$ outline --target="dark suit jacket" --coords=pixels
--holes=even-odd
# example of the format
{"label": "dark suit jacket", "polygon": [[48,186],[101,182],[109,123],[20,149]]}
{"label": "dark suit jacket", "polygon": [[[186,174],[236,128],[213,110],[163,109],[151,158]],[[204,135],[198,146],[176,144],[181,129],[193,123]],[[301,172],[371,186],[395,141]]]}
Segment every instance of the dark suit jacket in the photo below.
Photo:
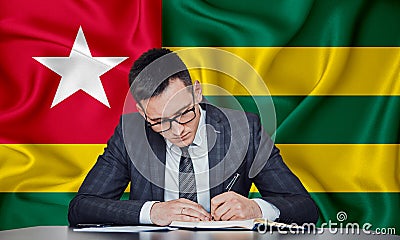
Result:
{"label": "dark suit jacket", "polygon": [[[74,199],[70,203],[68,216],[69,222],[73,226],[79,223],[94,223],[139,224],[139,216],[141,208],[146,201],[156,200],[163,201],[164,195],[163,185],[165,172],[166,144],[161,135],[154,132],[146,126],[143,119],[138,113],[123,115],[113,135],[108,142],[105,150],[87,176]],[[316,222],[318,218],[318,210],[315,204],[299,180],[285,165],[278,150],[264,131],[257,115],[226,109],[218,108],[208,104],[201,104],[206,111],[207,139],[209,147],[210,187],[210,194],[211,198],[224,192],[227,185],[237,171],[241,175],[231,190],[247,197],[253,181],[256,185],[263,199],[275,205],[280,211],[279,222],[292,223]],[[129,200],[119,200],[130,181],[131,183]]]}

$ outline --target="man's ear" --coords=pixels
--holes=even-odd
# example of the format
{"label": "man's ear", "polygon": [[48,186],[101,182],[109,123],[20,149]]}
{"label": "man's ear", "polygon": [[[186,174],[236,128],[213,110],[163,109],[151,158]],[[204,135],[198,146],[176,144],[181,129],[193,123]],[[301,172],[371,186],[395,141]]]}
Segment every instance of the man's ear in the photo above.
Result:
{"label": "man's ear", "polygon": [[136,103],[136,107],[138,111],[142,116],[144,118],[145,118],[145,114],[144,111],[139,103]]}
{"label": "man's ear", "polygon": [[203,97],[202,94],[202,88],[200,83],[197,79],[194,83],[193,88],[194,88],[194,92],[195,100],[197,103],[201,102]]}

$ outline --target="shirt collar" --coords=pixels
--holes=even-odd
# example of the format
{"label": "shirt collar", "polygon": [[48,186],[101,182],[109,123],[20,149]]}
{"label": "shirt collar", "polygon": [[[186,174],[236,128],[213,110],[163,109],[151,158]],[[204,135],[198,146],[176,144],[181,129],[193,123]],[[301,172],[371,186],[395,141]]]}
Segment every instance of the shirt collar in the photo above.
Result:
{"label": "shirt collar", "polygon": [[199,108],[200,110],[200,118],[198,126],[195,137],[193,142],[195,145],[203,148],[208,146],[204,146],[207,135],[206,132],[206,111],[201,108]]}

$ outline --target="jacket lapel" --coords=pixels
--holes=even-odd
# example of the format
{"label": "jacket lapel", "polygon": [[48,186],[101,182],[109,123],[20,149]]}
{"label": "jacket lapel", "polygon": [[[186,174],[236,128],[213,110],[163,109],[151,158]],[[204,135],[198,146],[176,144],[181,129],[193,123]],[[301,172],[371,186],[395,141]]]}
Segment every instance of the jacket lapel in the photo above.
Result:
{"label": "jacket lapel", "polygon": [[224,170],[225,168],[224,163],[227,161],[221,162],[224,157],[226,153],[226,148],[230,144],[225,142],[230,139],[225,136],[227,131],[226,127],[221,123],[222,119],[221,113],[214,107],[208,104],[201,105],[206,108],[206,124],[212,126],[207,128],[207,141],[209,152],[208,158],[210,171],[209,172],[210,197],[211,199],[215,196],[223,192],[225,187],[223,183],[224,181]]}
{"label": "jacket lapel", "polygon": [[151,150],[147,152],[147,157],[149,164],[148,166],[150,170],[150,180],[152,184],[152,199],[159,201],[164,201],[164,196],[165,174],[166,152],[166,145],[165,141],[161,135],[157,133],[146,127],[146,131],[149,143],[151,147]]}
{"label": "jacket lapel", "polygon": [[213,198],[215,196],[224,192],[233,174],[240,172],[242,178],[245,177],[243,171],[245,161],[245,157],[249,143],[248,121],[244,112],[235,111],[226,109],[220,109],[209,104],[205,106],[207,113],[205,122],[213,127],[207,127],[207,137],[209,152],[209,161],[210,173],[209,177],[210,181],[210,197]]}

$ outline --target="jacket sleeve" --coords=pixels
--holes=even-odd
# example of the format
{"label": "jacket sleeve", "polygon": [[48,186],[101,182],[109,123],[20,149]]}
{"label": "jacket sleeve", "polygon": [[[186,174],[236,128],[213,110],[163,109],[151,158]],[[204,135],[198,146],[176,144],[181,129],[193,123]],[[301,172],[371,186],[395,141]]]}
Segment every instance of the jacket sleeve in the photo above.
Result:
{"label": "jacket sleeve", "polygon": [[253,151],[257,155],[254,161],[261,161],[265,163],[256,176],[252,179],[264,200],[276,206],[280,210],[280,214],[278,221],[289,224],[292,223],[300,224],[307,223],[316,223],[319,216],[317,206],[309,194],[300,181],[291,171],[286,165],[283,160],[279,150],[273,143],[269,136],[264,131],[257,116],[254,116],[251,126],[252,126],[252,134],[254,145]]}
{"label": "jacket sleeve", "polygon": [[72,200],[69,205],[68,218],[70,225],[74,226],[79,223],[102,223],[125,224],[138,224],[140,211],[145,201],[139,200],[129,200],[121,201],[120,199],[130,180],[130,160],[125,148],[122,136],[122,119],[108,142],[103,154],[99,156],[96,163],[89,172],[81,186],[77,194]]}

